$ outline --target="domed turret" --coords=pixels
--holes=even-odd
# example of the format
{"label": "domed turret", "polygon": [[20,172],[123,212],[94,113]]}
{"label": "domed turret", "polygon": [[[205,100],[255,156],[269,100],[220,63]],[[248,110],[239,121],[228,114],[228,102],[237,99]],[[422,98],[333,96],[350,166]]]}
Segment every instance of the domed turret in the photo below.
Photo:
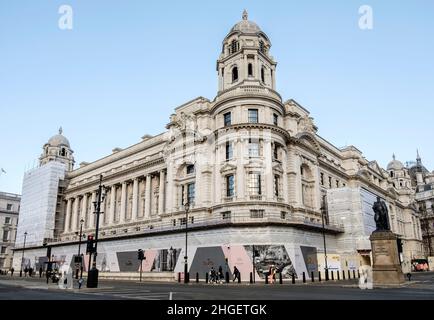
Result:
{"label": "domed turret", "polygon": [[69,148],[70,148],[70,145],[68,139],[62,135],[63,131],[61,126],[59,129],[59,134],[57,134],[50,138],[47,144],[53,147],[56,147],[65,146]]}
{"label": "domed turret", "polygon": [[236,24],[234,26],[231,30],[230,33],[235,32],[239,32],[247,34],[255,34],[259,32],[261,32],[261,30],[258,25],[254,22],[248,20],[248,14],[246,10],[244,10],[243,15],[243,19],[239,22]]}
{"label": "domed turret", "polygon": [[387,169],[388,171],[392,170],[396,171],[401,170],[405,167],[404,166],[401,161],[396,160],[395,154],[393,154],[393,160],[387,165]]}
{"label": "domed turret", "polygon": [[228,89],[242,85],[256,86],[260,86],[275,90],[275,72],[277,64],[269,53],[271,47],[271,43],[268,37],[255,22],[248,20],[248,15],[246,10],[244,10],[242,20],[234,25],[223,41],[222,52],[217,63],[217,69],[219,76],[219,93]]}
{"label": "domed turret", "polygon": [[51,137],[48,141],[43,148],[43,153],[40,158],[40,164],[41,166],[51,161],[57,161],[67,164],[67,171],[72,171],[74,163],[73,152],[70,147],[70,144],[67,138],[63,135],[63,131],[61,126],[59,129],[59,133]]}

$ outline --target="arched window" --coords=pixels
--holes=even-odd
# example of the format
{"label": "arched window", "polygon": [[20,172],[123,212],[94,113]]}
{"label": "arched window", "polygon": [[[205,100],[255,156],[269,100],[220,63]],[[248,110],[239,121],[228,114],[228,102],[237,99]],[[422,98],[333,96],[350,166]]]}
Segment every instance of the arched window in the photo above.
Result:
{"label": "arched window", "polygon": [[250,62],[248,65],[248,76],[253,76],[253,66]]}
{"label": "arched window", "polygon": [[236,67],[235,66],[232,70],[232,81],[234,82],[238,80],[238,68]]}
{"label": "arched window", "polygon": [[394,177],[394,172],[392,171],[390,171],[390,176],[393,177]]}
{"label": "arched window", "polygon": [[265,71],[263,66],[261,69],[261,79],[264,84],[265,82]]}

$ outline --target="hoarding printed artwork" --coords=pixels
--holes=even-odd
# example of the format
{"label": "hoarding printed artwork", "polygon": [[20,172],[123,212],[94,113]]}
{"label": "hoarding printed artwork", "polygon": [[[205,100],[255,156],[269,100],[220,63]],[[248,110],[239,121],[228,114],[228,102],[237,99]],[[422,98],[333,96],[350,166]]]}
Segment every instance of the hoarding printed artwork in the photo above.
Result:
{"label": "hoarding printed artwork", "polygon": [[309,273],[314,272],[318,272],[318,267],[317,250],[315,247],[311,247],[301,246],[300,247],[302,253],[306,268],[308,272]]}
{"label": "hoarding printed artwork", "polygon": [[194,275],[198,272],[201,279],[205,278],[205,275],[210,272],[211,268],[214,268],[214,270],[218,271],[221,265],[224,273],[228,272],[231,273],[228,265],[226,262],[226,258],[221,246],[216,247],[206,247],[198,248],[195,255],[192,263],[189,272]]}
{"label": "hoarding printed artwork", "polygon": [[270,268],[274,267],[276,273],[282,273],[283,278],[287,279],[292,278],[293,273],[297,279],[297,274],[292,262],[284,246],[282,245],[257,245],[253,246],[249,245],[250,246],[244,246],[247,253],[249,257],[253,258],[253,249],[254,251],[254,262],[255,268],[257,272],[261,278],[265,278],[265,275],[270,272]]}

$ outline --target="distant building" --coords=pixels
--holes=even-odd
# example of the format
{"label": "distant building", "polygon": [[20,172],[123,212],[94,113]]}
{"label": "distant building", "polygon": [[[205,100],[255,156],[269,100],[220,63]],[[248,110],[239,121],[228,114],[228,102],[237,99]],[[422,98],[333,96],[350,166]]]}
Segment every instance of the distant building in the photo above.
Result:
{"label": "distant building", "polygon": [[0,192],[0,263],[0,270],[4,271],[9,270],[12,266],[13,253],[13,249],[15,245],[15,240],[17,232],[18,216],[20,208],[20,203],[21,197],[20,195],[2,192]]}
{"label": "distant building", "polygon": [[416,163],[414,163],[409,167],[412,177],[412,183],[415,187],[416,193],[415,199],[417,202],[421,220],[421,228],[423,236],[423,242],[426,256],[434,257],[434,242],[433,238],[434,234],[434,171],[430,172],[423,166],[421,157],[418,152]]}

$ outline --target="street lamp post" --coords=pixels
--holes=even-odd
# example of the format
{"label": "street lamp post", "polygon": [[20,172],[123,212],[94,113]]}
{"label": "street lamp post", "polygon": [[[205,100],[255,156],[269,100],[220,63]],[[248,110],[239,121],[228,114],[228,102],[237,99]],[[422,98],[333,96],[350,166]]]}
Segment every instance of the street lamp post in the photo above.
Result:
{"label": "street lamp post", "polygon": [[[100,180],[99,187],[97,193],[97,200],[93,203],[95,208],[96,220],[95,238],[94,243],[95,245],[93,249],[93,260],[92,269],[88,271],[87,288],[98,288],[98,272],[96,264],[97,254],[98,235],[99,229],[99,222],[100,214],[102,214],[101,209],[101,204],[105,198],[105,186],[102,185],[103,176],[100,174]],[[89,265],[92,258],[92,252],[89,255]],[[104,189],[104,194],[103,192]]]}
{"label": "street lamp post", "polygon": [[186,215],[186,221],[185,226],[186,224],[185,233],[185,247],[184,266],[184,283],[188,283],[188,279],[189,280],[187,275],[188,273],[188,256],[187,252],[188,244],[188,214],[190,207],[190,206],[189,202],[188,202],[184,204]]}
{"label": "street lamp post", "polygon": [[325,267],[325,280],[328,281],[329,279],[328,265],[327,258],[326,238],[325,235],[325,221],[324,216],[326,212],[326,196],[323,196],[323,204],[321,208],[322,224],[322,229],[324,248]]}
{"label": "street lamp post", "polygon": [[81,272],[80,278],[81,276],[82,278],[82,271],[83,271],[81,255],[81,249],[82,233],[82,229],[84,221],[82,218],[80,221],[79,244],[78,251],[78,259],[80,259],[80,269],[77,268],[76,271],[76,279],[78,279],[79,273],[80,270]]}
{"label": "street lamp post", "polygon": [[26,231],[24,234],[24,241],[23,248],[22,257],[21,264],[20,277],[22,277],[23,266],[24,262],[24,254],[26,242],[26,238],[28,233]]}

